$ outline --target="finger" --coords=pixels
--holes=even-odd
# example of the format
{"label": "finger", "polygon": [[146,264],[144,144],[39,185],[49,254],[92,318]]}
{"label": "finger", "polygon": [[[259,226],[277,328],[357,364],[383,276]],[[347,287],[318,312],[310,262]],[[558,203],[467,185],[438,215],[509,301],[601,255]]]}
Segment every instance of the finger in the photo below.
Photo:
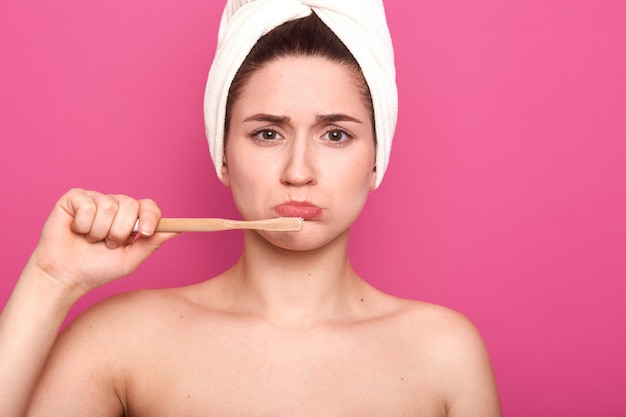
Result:
{"label": "finger", "polygon": [[91,228],[86,234],[87,239],[92,242],[96,242],[104,240],[109,235],[111,227],[119,209],[119,203],[113,196],[96,193],[98,194],[91,194],[96,204],[96,211]]}
{"label": "finger", "polygon": [[134,225],[138,216],[139,206],[139,202],[133,198],[123,195],[114,195],[113,198],[118,202],[118,208],[108,233],[105,239],[108,247],[113,248],[126,243],[132,231]]}
{"label": "finger", "polygon": [[157,204],[152,199],[143,199],[139,201],[139,205],[138,220],[139,218],[138,230],[141,235],[145,237],[152,236],[161,217],[161,211]]}
{"label": "finger", "polygon": [[60,205],[72,220],[70,224],[71,230],[78,234],[87,234],[91,230],[97,210],[97,205],[92,193],[91,195],[84,190],[74,189],[68,192],[60,202]]}

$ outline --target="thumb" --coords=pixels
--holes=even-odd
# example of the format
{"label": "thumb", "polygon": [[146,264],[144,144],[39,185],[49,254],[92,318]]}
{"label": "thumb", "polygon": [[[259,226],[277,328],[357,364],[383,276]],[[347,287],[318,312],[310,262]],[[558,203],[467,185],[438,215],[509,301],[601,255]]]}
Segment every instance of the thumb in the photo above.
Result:
{"label": "thumb", "polygon": [[167,241],[179,235],[179,233],[160,233],[155,233],[148,237],[140,235],[141,236],[135,238],[135,240],[124,248],[126,252],[127,259],[126,260],[129,267],[127,273],[131,272],[134,270],[144,261],[157,250]]}

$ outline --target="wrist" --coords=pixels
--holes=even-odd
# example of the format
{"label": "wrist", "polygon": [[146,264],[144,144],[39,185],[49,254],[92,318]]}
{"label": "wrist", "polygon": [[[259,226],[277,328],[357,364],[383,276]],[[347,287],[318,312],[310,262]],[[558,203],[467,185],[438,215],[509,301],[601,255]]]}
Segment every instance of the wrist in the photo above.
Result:
{"label": "wrist", "polygon": [[18,292],[32,301],[48,309],[58,310],[60,314],[65,315],[78,299],[82,297],[86,292],[78,286],[67,285],[64,281],[50,274],[31,260],[26,265],[19,279],[14,292]]}

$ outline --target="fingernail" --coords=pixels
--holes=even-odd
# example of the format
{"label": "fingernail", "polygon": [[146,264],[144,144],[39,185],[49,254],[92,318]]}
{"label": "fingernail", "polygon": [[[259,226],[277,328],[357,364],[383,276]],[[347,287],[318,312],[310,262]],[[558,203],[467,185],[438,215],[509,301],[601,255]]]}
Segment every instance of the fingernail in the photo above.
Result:
{"label": "fingernail", "polygon": [[140,233],[145,236],[150,236],[153,232],[153,227],[151,223],[149,222],[143,222],[141,226]]}
{"label": "fingernail", "polygon": [[115,249],[119,246],[118,243],[110,239],[106,239],[105,243],[107,247],[107,248],[111,249]]}

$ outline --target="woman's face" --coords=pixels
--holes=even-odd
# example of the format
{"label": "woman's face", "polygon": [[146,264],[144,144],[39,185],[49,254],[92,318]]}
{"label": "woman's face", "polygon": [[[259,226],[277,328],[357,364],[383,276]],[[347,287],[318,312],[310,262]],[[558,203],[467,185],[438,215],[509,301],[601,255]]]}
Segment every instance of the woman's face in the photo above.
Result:
{"label": "woman's face", "polygon": [[224,183],[231,187],[235,203],[243,218],[248,220],[278,217],[302,217],[306,220],[304,230],[296,233],[263,233],[266,239],[279,246],[292,249],[312,249],[321,246],[346,232],[362,210],[368,194],[375,186],[375,143],[370,111],[364,102],[359,84],[352,68],[332,62],[323,57],[282,57],[270,62],[252,74],[232,108],[223,176]]}

